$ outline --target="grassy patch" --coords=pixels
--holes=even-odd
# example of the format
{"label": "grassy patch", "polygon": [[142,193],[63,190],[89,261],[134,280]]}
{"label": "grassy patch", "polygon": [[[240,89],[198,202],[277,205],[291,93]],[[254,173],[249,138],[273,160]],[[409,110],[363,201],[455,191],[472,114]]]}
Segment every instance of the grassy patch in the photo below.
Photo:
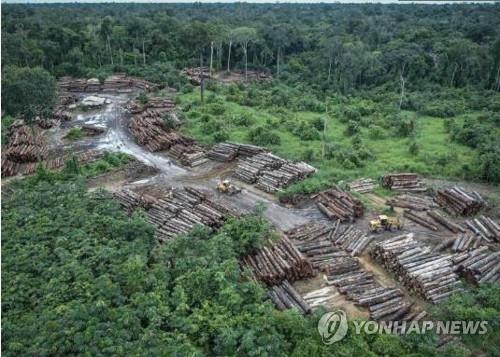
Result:
{"label": "grassy patch", "polygon": [[83,132],[81,128],[78,128],[74,127],[76,128],[71,128],[68,132],[64,137],[66,139],[71,141],[75,141],[81,139],[83,136]]}
{"label": "grassy patch", "polygon": [[[379,132],[374,135],[372,126],[361,125],[357,130],[356,138],[348,135],[350,122],[346,122],[342,113],[349,111],[349,104],[334,104],[330,109],[331,114],[327,120],[326,141],[327,155],[323,156],[322,130],[317,123],[325,118],[325,114],[308,111],[290,111],[282,107],[263,108],[246,106],[230,101],[226,95],[207,91],[205,104],[199,102],[199,93],[195,92],[181,94],[178,99],[180,106],[185,108],[186,120],[185,133],[210,146],[217,141],[217,134],[223,131],[225,140],[248,143],[252,141],[249,133],[260,127],[279,136],[279,144],[264,145],[277,154],[293,160],[303,160],[317,167],[319,171],[314,177],[289,188],[286,192],[313,192],[335,182],[363,177],[380,178],[383,174],[393,171],[411,171],[431,176],[461,178],[463,165],[473,165],[475,153],[473,149],[451,141],[444,125],[445,119],[427,116],[420,116],[412,112],[403,112],[403,116],[413,116],[415,123],[414,135],[410,137],[397,136],[391,126],[379,118],[381,114],[375,112],[361,118],[360,123],[372,121],[386,126],[377,128]],[[367,152],[368,158],[355,165],[343,158],[350,158],[356,140],[360,141],[363,150]],[[315,125],[319,138],[304,141],[302,130],[310,130]],[[413,142],[418,149],[413,150],[408,149]],[[328,156],[328,149],[334,154]],[[459,115],[455,120],[463,120]]]}

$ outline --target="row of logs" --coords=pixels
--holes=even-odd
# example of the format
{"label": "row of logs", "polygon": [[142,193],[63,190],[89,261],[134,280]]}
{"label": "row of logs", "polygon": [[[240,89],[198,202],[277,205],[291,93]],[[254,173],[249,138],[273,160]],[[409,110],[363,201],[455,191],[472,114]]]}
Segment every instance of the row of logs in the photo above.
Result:
{"label": "row of logs", "polygon": [[208,67],[202,66],[204,67],[200,67],[184,68],[180,73],[186,76],[187,76],[190,81],[191,84],[195,86],[199,86],[201,83],[202,76],[207,79],[212,77],[211,76]]}
{"label": "row of logs", "polygon": [[[401,291],[397,288],[383,287],[374,279],[374,275],[362,268],[356,258],[346,256],[343,260],[347,259],[351,261],[352,268],[348,270],[337,270],[330,272],[327,278],[328,284],[336,287],[340,293],[345,294],[348,299],[355,302],[358,305],[367,308],[370,315],[370,319],[377,320],[388,320],[392,321],[409,320],[415,316],[411,311],[412,304],[405,300]],[[341,265],[345,265],[344,261],[340,261]]]}
{"label": "row of logs", "polygon": [[[356,228],[352,224],[339,229],[334,229],[334,233],[332,235],[330,239],[335,245],[339,245],[353,256],[357,256],[363,253],[363,252],[375,236],[369,236],[364,232]],[[340,224],[340,219],[334,227],[337,228]]]}
{"label": "row of logs", "polygon": [[132,135],[138,144],[145,146],[148,150],[153,152],[167,150],[174,145],[179,144],[188,146],[193,144],[193,140],[185,137],[177,132],[173,131],[167,127],[159,113],[148,111],[147,111],[134,115],[129,122],[129,130]]}
{"label": "row of logs", "polygon": [[240,160],[234,173],[235,177],[247,183],[251,184],[256,183],[257,187],[267,192],[276,192],[296,181],[302,180],[316,172],[315,168],[303,162],[293,162],[286,160],[267,152],[247,157]]}
{"label": "row of logs", "polygon": [[391,198],[386,201],[386,204],[392,207],[397,207],[410,209],[418,211],[425,211],[437,207],[437,206],[430,197],[425,197],[407,194],[402,194]]}
{"label": "row of logs", "polygon": [[304,299],[286,279],[280,283],[269,288],[268,295],[271,300],[276,306],[279,310],[283,310],[295,308],[302,314],[309,314],[312,310],[310,306]]}
{"label": "row of logs", "polygon": [[[8,177],[18,175],[29,175],[34,173],[39,165],[41,165],[50,170],[54,170],[62,168],[65,165],[66,161],[72,157],[72,155],[67,155],[47,159],[40,162],[24,163],[19,163],[8,160],[6,157],[2,156],[1,167],[1,177]],[[102,156],[102,152],[91,150],[89,150],[75,155],[77,161],[81,164],[97,160]]]}
{"label": "row of logs", "polygon": [[406,191],[419,192],[427,190],[416,173],[394,173],[383,176],[382,180],[383,186],[392,190],[401,191]]}
{"label": "row of logs", "polygon": [[348,186],[349,190],[352,191],[360,193],[365,193],[373,191],[374,189],[378,187],[378,183],[374,180],[369,178],[368,179],[362,178],[357,180],[356,180],[349,183]]}
{"label": "row of logs", "polygon": [[480,194],[474,191],[469,193],[460,187],[455,186],[451,188],[445,188],[438,190],[435,199],[437,203],[451,214],[467,216],[468,215],[473,215],[479,212],[486,204]]}
{"label": "row of logs", "polygon": [[473,232],[482,239],[490,243],[493,240],[500,243],[500,225],[490,218],[482,215],[478,218],[470,219],[465,221],[465,225]]}
{"label": "row of logs", "polygon": [[102,85],[97,78],[85,79],[81,79],[69,77],[63,77],[58,81],[59,86],[63,91],[72,92],[88,92],[109,91],[133,89],[133,88],[147,91],[151,91],[159,86],[142,79],[133,77],[129,77],[123,73],[117,73],[105,79]]}
{"label": "row of logs", "polygon": [[18,125],[9,127],[9,134],[8,132],[9,140],[8,145],[3,149],[3,154],[7,160],[17,163],[23,163],[36,162],[41,159],[45,159],[48,153],[47,148],[39,132],[38,134],[36,128],[31,128],[26,125]]}
{"label": "row of logs", "polygon": [[206,152],[202,148],[195,144],[191,145],[177,144],[169,148],[169,154],[180,162],[182,165],[190,167],[195,167],[203,164],[207,162]]}
{"label": "row of logs", "polygon": [[258,280],[270,286],[278,284],[285,280],[292,282],[301,279],[313,276],[313,269],[311,264],[308,260],[293,244],[286,236],[280,235],[279,240],[272,244],[259,249],[253,253],[245,256],[241,260],[243,268],[249,268]]}
{"label": "row of logs", "polygon": [[321,192],[312,196],[316,203],[320,211],[330,219],[335,220],[339,219],[342,221],[353,221],[357,218],[363,216],[363,206],[361,202],[353,197],[350,193],[342,190],[337,186],[335,186],[330,189]]}
{"label": "row of logs", "polygon": [[457,266],[460,273],[464,274],[465,277],[474,283],[478,284],[485,283],[494,283],[500,281],[500,251],[491,251],[487,246],[483,246],[468,252],[458,253],[453,257],[453,261]]}
{"label": "row of logs", "polygon": [[146,211],[146,218],[156,227],[156,236],[159,241],[165,241],[178,235],[187,233],[193,229],[197,225],[205,226],[214,229],[219,228],[227,218],[238,214],[234,209],[220,204],[204,193],[191,187],[185,187],[182,189],[174,189],[159,198],[155,198],[145,195],[140,195],[130,190],[126,189],[119,191],[114,194],[117,199],[126,210],[131,211],[138,207],[143,207]]}
{"label": "row of logs", "polygon": [[394,273],[397,279],[410,289],[432,303],[437,303],[442,301],[455,292],[460,290],[458,276],[454,270],[454,265],[450,255],[445,255],[434,252],[431,252],[430,248],[416,241],[411,233],[391,238],[375,244],[371,252],[372,256],[383,266],[388,270]]}
{"label": "row of logs", "polygon": [[407,218],[416,223],[433,231],[437,231],[438,227],[432,219],[422,215],[417,214],[415,211],[409,210],[405,210],[403,214],[405,218]]}
{"label": "row of logs", "polygon": [[230,162],[234,160],[239,156],[246,157],[254,156],[258,154],[263,153],[267,151],[266,149],[258,146],[248,144],[244,144],[229,142],[217,143],[219,144],[214,145],[208,153],[208,157],[213,160],[217,161],[226,162]]}

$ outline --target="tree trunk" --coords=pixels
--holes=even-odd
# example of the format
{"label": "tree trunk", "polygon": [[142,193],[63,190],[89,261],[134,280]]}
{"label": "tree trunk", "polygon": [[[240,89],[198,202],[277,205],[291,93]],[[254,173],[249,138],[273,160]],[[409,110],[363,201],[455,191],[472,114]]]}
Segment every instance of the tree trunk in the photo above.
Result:
{"label": "tree trunk", "polygon": [[456,72],[458,66],[459,65],[455,63],[455,64],[452,74],[450,82],[450,86],[453,87],[454,80]]}
{"label": "tree trunk", "polygon": [[399,110],[401,110],[403,100],[405,91],[405,80],[403,75],[405,67],[405,65],[403,65],[400,77],[400,83],[401,91],[399,105]]}
{"label": "tree trunk", "polygon": [[325,157],[326,145],[326,137],[327,121],[329,117],[327,98],[325,101],[325,113],[326,115],[324,121],[323,133],[322,154],[322,159],[326,158]]}
{"label": "tree trunk", "polygon": [[247,74],[248,60],[247,45],[246,43],[243,47],[245,59],[245,80],[247,80]]}
{"label": "tree trunk", "polygon": [[111,64],[114,65],[113,57],[112,52],[111,46],[110,44],[110,40],[109,36],[107,36],[107,40],[109,52],[110,54]]}
{"label": "tree trunk", "polygon": [[145,46],[145,41],[143,37],[142,46],[143,62],[143,66],[147,65],[146,64]]}
{"label": "tree trunk", "polygon": [[203,64],[203,50],[200,50],[200,95],[201,103],[205,102],[204,101],[204,83],[205,77],[204,79]]}
{"label": "tree trunk", "polygon": [[330,81],[331,76],[332,62],[333,62],[332,60],[332,56],[330,56],[329,59],[329,63],[328,74],[327,83],[331,82]]}
{"label": "tree trunk", "polygon": [[279,62],[280,58],[280,49],[278,46],[277,55],[277,77],[279,80],[280,70]]}
{"label": "tree trunk", "polygon": [[210,60],[209,73],[211,77],[212,75],[213,58],[213,41],[211,41],[210,50]]}
{"label": "tree trunk", "polygon": [[228,59],[227,64],[227,72],[230,73],[230,60],[231,54],[232,40],[230,40],[229,43]]}
{"label": "tree trunk", "polygon": [[497,71],[496,78],[496,85],[494,89],[497,91],[499,91],[500,89],[500,66],[499,66]]}

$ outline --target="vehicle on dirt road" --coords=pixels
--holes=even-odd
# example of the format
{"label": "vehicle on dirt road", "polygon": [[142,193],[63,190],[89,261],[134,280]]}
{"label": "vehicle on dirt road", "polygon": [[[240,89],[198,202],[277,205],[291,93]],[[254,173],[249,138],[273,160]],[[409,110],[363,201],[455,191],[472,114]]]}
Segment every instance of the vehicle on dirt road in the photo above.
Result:
{"label": "vehicle on dirt road", "polygon": [[398,217],[389,217],[386,215],[379,215],[378,218],[370,221],[369,226],[370,231],[374,233],[380,233],[387,230],[394,231],[401,230],[403,226],[401,219]]}
{"label": "vehicle on dirt road", "polygon": [[227,194],[229,195],[233,195],[241,192],[241,188],[237,187],[238,186],[233,185],[229,179],[223,179],[225,180],[220,180],[217,185],[217,190],[221,193]]}

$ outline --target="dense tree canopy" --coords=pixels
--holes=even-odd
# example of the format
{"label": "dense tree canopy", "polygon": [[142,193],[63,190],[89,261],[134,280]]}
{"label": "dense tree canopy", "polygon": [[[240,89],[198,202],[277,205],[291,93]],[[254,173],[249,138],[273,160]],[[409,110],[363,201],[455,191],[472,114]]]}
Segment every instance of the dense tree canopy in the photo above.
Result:
{"label": "dense tree canopy", "polygon": [[199,64],[199,50],[208,58],[212,44],[217,49],[214,63],[220,69],[227,60],[228,67],[236,65],[243,69],[246,57],[250,66],[256,68],[270,68],[284,78],[299,78],[318,88],[348,91],[359,88],[367,88],[398,80],[401,74],[407,79],[408,85],[416,89],[430,83],[454,87],[474,86],[497,90],[500,85],[500,44],[498,20],[500,6],[495,4],[434,6],[424,5],[343,5],[321,4],[305,5],[277,4],[239,4],[78,4],[25,6],[21,5],[4,5],[2,13],[2,65],[31,66],[42,66],[58,76],[66,74],[84,75],[108,68],[121,69],[158,62],[169,62],[181,66]]}

